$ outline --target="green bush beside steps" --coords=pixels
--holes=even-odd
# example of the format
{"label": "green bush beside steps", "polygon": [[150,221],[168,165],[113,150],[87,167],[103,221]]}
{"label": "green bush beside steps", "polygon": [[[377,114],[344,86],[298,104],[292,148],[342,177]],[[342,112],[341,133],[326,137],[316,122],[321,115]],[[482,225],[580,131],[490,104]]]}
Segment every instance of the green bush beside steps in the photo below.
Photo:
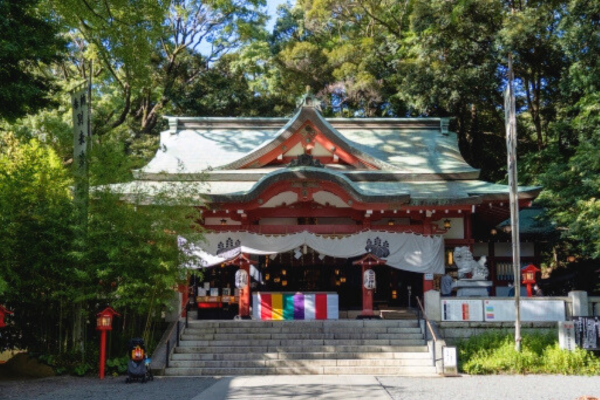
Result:
{"label": "green bush beside steps", "polygon": [[515,351],[514,338],[514,332],[506,331],[490,331],[481,335],[475,336],[457,343],[459,363],[459,370],[465,373],[476,375],[491,374],[551,374],[574,375],[600,375],[600,358],[592,352],[578,348],[574,352],[559,349],[557,333],[533,334],[523,333],[521,344],[521,352]]}

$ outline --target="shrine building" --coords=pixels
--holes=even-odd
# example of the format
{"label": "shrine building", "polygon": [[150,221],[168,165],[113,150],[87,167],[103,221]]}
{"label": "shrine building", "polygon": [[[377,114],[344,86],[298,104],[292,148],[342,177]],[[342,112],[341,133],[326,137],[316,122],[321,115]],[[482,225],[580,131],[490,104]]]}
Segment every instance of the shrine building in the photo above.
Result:
{"label": "shrine building", "polygon": [[[198,306],[208,308],[236,305],[235,315],[269,319],[336,318],[351,310],[357,310],[367,317],[384,308],[415,306],[415,297],[439,285],[440,276],[456,270],[452,258],[453,248],[461,246],[469,247],[475,256],[487,255],[492,285],[489,295],[500,294],[512,279],[510,241],[497,241],[490,234],[500,222],[509,217],[509,186],[479,180],[480,171],[468,165],[459,151],[456,133],[448,131],[449,118],[323,118],[315,100],[308,96],[292,118],[215,118],[167,117],[169,129],[161,133],[159,150],[146,166],[134,172],[135,182],[111,185],[126,198],[139,189],[150,196],[170,185],[199,188],[203,196],[196,205],[202,214],[205,241],[191,244],[198,261],[188,267],[204,269],[204,281],[192,282]],[[519,187],[519,208],[528,208],[541,189],[537,187]],[[538,253],[533,244],[523,243],[523,264],[537,261]],[[311,307],[285,309],[299,298],[301,302],[311,298]]]}

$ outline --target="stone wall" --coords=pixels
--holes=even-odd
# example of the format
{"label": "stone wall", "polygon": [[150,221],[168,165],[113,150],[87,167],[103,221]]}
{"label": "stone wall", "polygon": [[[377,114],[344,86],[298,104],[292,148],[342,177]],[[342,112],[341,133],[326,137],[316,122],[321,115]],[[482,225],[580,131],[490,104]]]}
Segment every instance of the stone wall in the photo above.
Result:
{"label": "stone wall", "polygon": [[[510,333],[514,334],[514,321],[504,322],[496,322],[442,321],[441,315],[443,299],[461,299],[470,300],[503,299],[497,297],[441,298],[439,292],[435,290],[430,290],[424,294],[425,310],[426,314],[429,320],[436,323],[441,335],[449,345],[455,344],[458,340],[476,336],[490,330],[504,330]],[[588,297],[586,292],[582,291],[573,291],[568,294],[568,297],[544,297],[543,300],[557,300],[564,301],[565,305],[565,319],[570,320],[572,316],[587,316],[600,314],[600,297]],[[558,321],[542,322],[535,322],[521,321],[521,331],[524,333],[539,332],[537,333],[554,332],[558,336]]]}
{"label": "stone wall", "polygon": [[[465,339],[470,337],[479,335],[487,331],[494,330],[503,330],[514,335],[514,322],[437,322],[438,329],[448,345],[455,345],[458,340]],[[558,336],[558,322],[521,322],[521,333],[541,333],[554,332]]]}

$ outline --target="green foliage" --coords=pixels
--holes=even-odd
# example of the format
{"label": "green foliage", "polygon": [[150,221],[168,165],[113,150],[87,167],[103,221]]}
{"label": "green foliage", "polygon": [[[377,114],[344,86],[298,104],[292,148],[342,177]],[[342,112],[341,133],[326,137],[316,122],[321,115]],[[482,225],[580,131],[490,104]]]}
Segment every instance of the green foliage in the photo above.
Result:
{"label": "green foliage", "polygon": [[124,357],[119,357],[106,360],[106,374],[116,376],[125,374],[127,372],[129,360],[128,356],[122,356]]}
{"label": "green foliage", "polygon": [[[198,70],[233,48],[265,33],[260,28],[264,23],[264,16],[257,8],[265,3],[261,0],[252,0],[241,2],[229,0],[214,0],[198,2],[189,0],[158,2],[154,0],[108,0],[100,2],[92,2],[81,0],[46,0],[60,16],[61,20],[70,30],[73,37],[72,59],[62,67],[69,79],[80,81],[91,73],[94,77],[94,97],[98,99],[94,107],[94,131],[96,135],[103,135],[120,126],[128,127],[136,137],[146,134],[155,134],[163,112],[170,105],[177,82],[194,83],[203,78]],[[190,69],[189,57],[200,61]],[[201,55],[200,50],[201,44],[206,44],[203,48],[207,54]]]}
{"label": "green foliage", "polygon": [[56,374],[61,375],[67,374],[72,375],[83,376],[98,371],[98,360],[99,356],[97,347],[89,347],[84,356],[83,356],[78,352],[73,351],[62,354],[55,355],[51,354],[40,354],[37,358],[43,363],[49,366],[54,370]]}
{"label": "green foliage", "polygon": [[537,334],[525,334],[522,339],[521,346],[521,352],[516,352],[514,344],[514,336],[505,331],[491,331],[462,341],[457,344],[459,351],[459,369],[470,374],[525,374],[538,373],[542,374],[589,375],[595,375],[600,374],[600,359],[594,356],[591,352],[581,349],[571,352],[559,349],[555,333]]}
{"label": "green foliage", "polygon": [[[81,351],[72,332],[77,321],[82,321],[86,336],[95,337],[93,324],[86,324],[108,302],[128,318],[118,331],[126,337],[143,336],[149,345],[156,327],[161,328],[160,313],[171,303],[176,285],[186,277],[178,266],[186,259],[179,254],[177,234],[189,233],[198,217],[191,205],[203,200],[192,188],[177,186],[158,191],[152,205],[136,206],[148,202],[134,187],[130,192],[134,205],[123,201],[105,186],[98,186],[91,194],[86,236],[83,240],[76,236],[74,211],[70,188],[72,183],[67,170],[51,148],[33,139],[22,143],[13,134],[5,134],[0,137],[0,229],[3,240],[0,244],[0,292],[6,305],[17,310],[14,317],[15,327],[5,331],[0,346],[23,348],[33,352],[58,355],[67,353],[75,359]],[[91,181],[98,185],[128,178],[136,159],[126,155],[123,146],[118,146],[107,136],[103,142],[96,145],[92,153]],[[94,361],[79,361],[72,365],[68,360],[57,364],[56,369],[79,374],[86,373]],[[124,348],[122,341],[115,339],[115,346]]]}
{"label": "green foliage", "polygon": [[58,28],[48,14],[44,14],[38,6],[39,0],[3,0],[0,4],[0,29],[2,33],[0,40],[0,117],[13,121],[18,118],[53,104],[50,92],[55,88],[52,76],[49,72],[49,64],[60,60],[66,49],[66,43],[58,35]]}

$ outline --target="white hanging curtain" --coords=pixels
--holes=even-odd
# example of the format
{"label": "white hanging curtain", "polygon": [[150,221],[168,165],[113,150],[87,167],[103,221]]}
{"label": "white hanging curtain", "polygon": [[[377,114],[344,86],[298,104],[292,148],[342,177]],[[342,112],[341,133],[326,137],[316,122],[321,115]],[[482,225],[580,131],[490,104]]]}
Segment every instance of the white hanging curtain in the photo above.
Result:
{"label": "white hanging curtain", "polygon": [[191,268],[212,267],[233,258],[240,253],[260,255],[268,255],[286,252],[302,247],[306,245],[318,253],[323,255],[340,258],[349,258],[371,253],[386,261],[387,265],[399,269],[414,272],[444,274],[444,242],[442,236],[425,236],[409,233],[395,233],[380,231],[366,231],[342,237],[329,237],[308,232],[304,232],[282,235],[268,235],[246,232],[230,232],[208,233],[204,234],[205,241],[200,243],[188,243],[185,238],[179,237],[180,247],[190,255],[194,256],[195,261],[189,262],[186,267]]}

